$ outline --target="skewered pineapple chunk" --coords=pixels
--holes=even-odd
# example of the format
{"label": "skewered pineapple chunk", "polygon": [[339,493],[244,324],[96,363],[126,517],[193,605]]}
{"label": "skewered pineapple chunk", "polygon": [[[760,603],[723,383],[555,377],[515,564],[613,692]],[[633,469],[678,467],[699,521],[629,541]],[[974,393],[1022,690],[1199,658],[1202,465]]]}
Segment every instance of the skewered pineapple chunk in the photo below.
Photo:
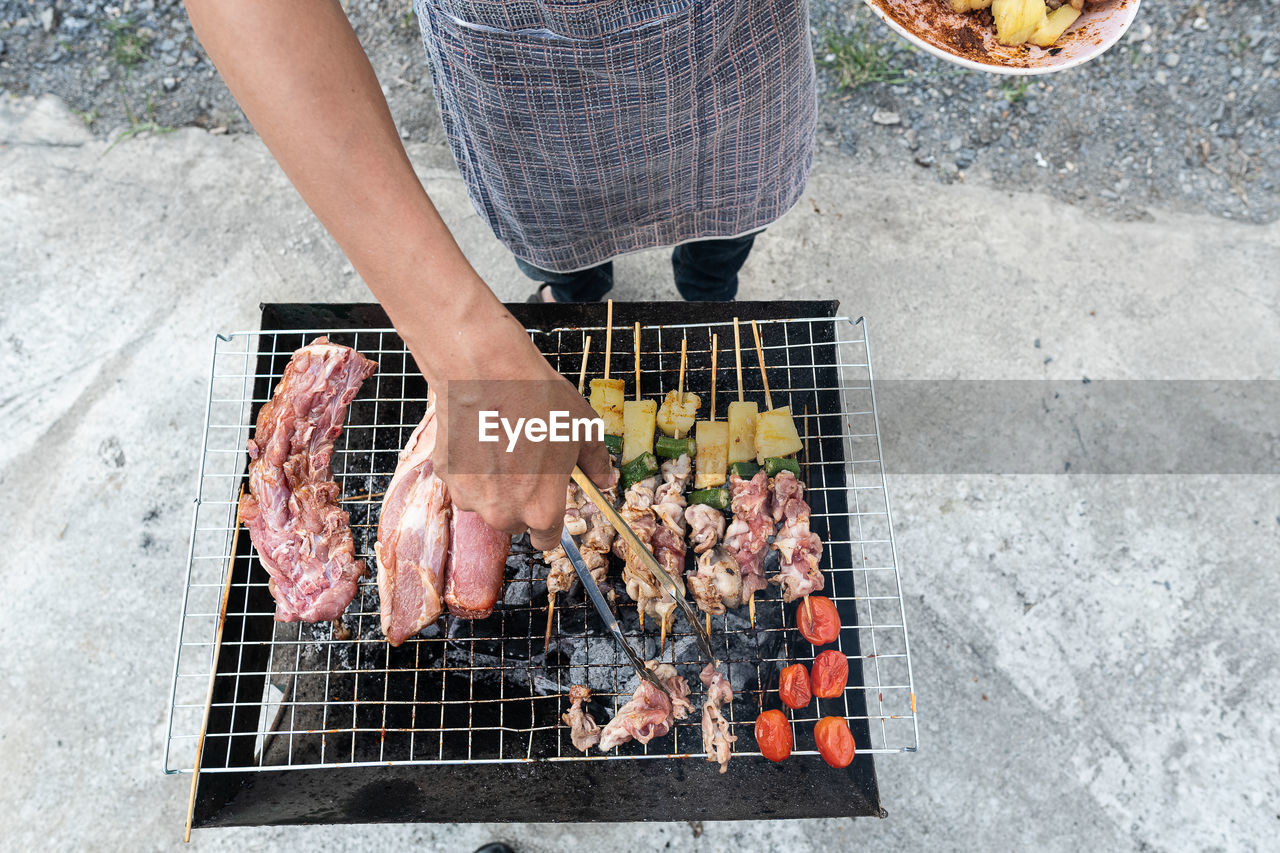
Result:
{"label": "skewered pineapple chunk", "polygon": [[756,422],[759,414],[756,402],[730,402],[728,409],[728,429],[729,433],[728,462],[732,463],[752,460],[755,456],[755,442]]}
{"label": "skewered pineapple chunk", "polygon": [[629,400],[624,403],[623,418],[624,422],[623,433],[623,448],[621,460],[623,464],[631,461],[641,454],[653,452],[655,421],[657,403],[649,398],[644,400]]}
{"label": "skewered pineapple chunk", "polygon": [[1025,43],[1047,20],[1047,9],[1044,0],[993,0],[991,7],[997,32],[997,40],[1004,45],[1019,45]]}
{"label": "skewered pineapple chunk", "polygon": [[703,489],[723,485],[727,478],[729,426],[725,421],[699,421],[696,426],[696,456],[694,489]]}
{"label": "skewered pineapple chunk", "polygon": [[976,11],[988,8],[992,5],[992,0],[949,0],[954,11],[961,13]]}
{"label": "skewered pineapple chunk", "polygon": [[1049,13],[1046,20],[1032,35],[1029,40],[1033,44],[1042,47],[1051,47],[1062,35],[1081,15],[1081,11],[1068,4],[1064,4],[1057,9]]}
{"label": "skewered pineapple chunk", "polygon": [[757,463],[763,465],[767,457],[785,457],[800,451],[803,445],[793,420],[789,406],[761,413],[756,424],[755,440],[756,458]]}
{"label": "skewered pineapple chunk", "polygon": [[694,426],[697,412],[700,406],[700,398],[695,394],[685,392],[682,400],[678,391],[673,390],[668,392],[656,416],[657,426],[667,436],[687,436]]}
{"label": "skewered pineapple chunk", "polygon": [[604,430],[607,435],[623,435],[623,405],[625,393],[624,379],[591,379],[590,384],[590,404],[604,422]]}

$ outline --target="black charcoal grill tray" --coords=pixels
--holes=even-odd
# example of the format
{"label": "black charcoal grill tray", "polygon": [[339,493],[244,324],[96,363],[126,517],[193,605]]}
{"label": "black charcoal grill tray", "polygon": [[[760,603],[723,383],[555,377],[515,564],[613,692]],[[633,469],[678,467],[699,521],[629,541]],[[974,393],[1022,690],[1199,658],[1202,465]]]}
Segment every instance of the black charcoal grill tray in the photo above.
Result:
{"label": "black charcoal grill tray", "polygon": [[[872,756],[861,751],[849,769],[833,769],[811,753],[775,765],[756,755],[736,754],[727,773],[690,753],[700,753],[698,709],[673,735],[630,753],[636,760],[581,761],[564,752],[565,731],[556,725],[570,681],[565,643],[586,635],[607,650],[609,642],[578,592],[560,603],[550,656],[541,656],[546,596],[541,563],[517,547],[508,566],[508,592],[525,588],[487,620],[428,630],[429,641],[392,650],[377,641],[376,599],[366,585],[350,610],[364,615],[347,621],[366,657],[382,653],[376,667],[353,666],[328,626],[275,625],[273,605],[246,534],[233,537],[223,645],[213,686],[197,788],[193,826],[344,822],[686,820],[882,815]],[[646,397],[675,379],[680,336],[698,332],[654,327],[742,322],[744,371],[749,388],[760,389],[749,320],[760,320],[767,352],[776,329],[762,321],[836,317],[834,300],[720,303],[615,303],[613,372],[633,385],[631,323],[646,326],[642,361]],[[758,608],[756,629],[746,629],[745,607],[729,632],[713,622],[712,639],[725,650],[735,691],[735,753],[755,752],[749,724],[761,708],[780,707],[776,698],[777,671],[792,659],[808,660],[813,654],[777,601]],[[288,355],[317,329],[347,330],[332,339],[355,345],[350,330],[390,328],[388,318],[378,305],[265,304],[261,328],[284,334],[280,342],[261,342],[245,372],[255,378],[248,424],[268,397]],[[804,381],[791,381],[794,341],[787,339],[788,365],[767,362],[776,404],[841,415],[834,325],[810,322],[801,346]],[[846,495],[844,426],[815,417],[825,488],[810,493],[817,531],[830,543],[822,566],[853,563],[857,537]],[[362,389],[348,417],[401,423],[375,437],[368,486],[384,488],[400,445],[425,408],[425,388],[392,332],[378,337],[381,372],[397,377],[397,398],[423,400],[418,409],[386,413],[356,411],[369,395]],[[602,363],[605,305],[508,305],[527,329],[558,333],[534,338],[563,373],[575,375],[581,358],[581,327],[593,328],[593,363]],[[836,596],[844,624],[840,646],[851,659],[850,688],[843,699],[848,718],[858,747],[890,745],[882,734],[886,711],[869,712],[864,670],[859,625],[867,619],[829,571],[827,592]],[[371,553],[378,500],[348,503],[358,554]],[[679,619],[665,658],[691,662],[699,656]],[[336,453],[335,474],[347,497],[360,479]],[[733,370],[732,335],[720,329],[719,374]],[[297,654],[284,667],[271,652],[285,634]],[[798,751],[812,750],[812,722],[796,725]],[[614,693],[625,694],[634,685],[625,671],[614,674]],[[623,606],[625,631],[638,638],[633,608]],[[737,397],[720,378],[718,409]],[[611,698],[595,706],[597,720],[611,716]],[[697,700],[696,669],[684,666]],[[879,719],[882,737],[873,740],[869,721]],[[264,709],[274,685],[279,706]],[[657,650],[650,631],[646,651]],[[705,392],[691,377],[689,390]]]}

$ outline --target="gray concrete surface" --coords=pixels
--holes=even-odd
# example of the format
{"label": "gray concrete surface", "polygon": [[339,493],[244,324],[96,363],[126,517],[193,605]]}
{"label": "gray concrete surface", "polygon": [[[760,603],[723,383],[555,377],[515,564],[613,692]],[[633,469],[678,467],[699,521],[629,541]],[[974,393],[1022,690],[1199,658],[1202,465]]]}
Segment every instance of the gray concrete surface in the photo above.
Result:
{"label": "gray concrete surface", "polygon": [[[9,546],[0,558],[0,633],[7,698],[0,716],[0,830],[8,849],[159,849],[179,846],[189,779],[161,775],[164,727],[211,336],[215,331],[255,327],[260,300],[365,300],[368,294],[253,136],[214,136],[193,128],[107,147],[55,101],[0,101],[0,373],[1,377],[0,507]],[[922,750],[878,762],[887,820],[787,822],[648,826],[423,826],[197,831],[196,849],[470,849],[499,837],[526,851],[586,850],[1272,849],[1280,827],[1276,556],[1280,551],[1280,484],[1275,477],[891,476],[919,699]],[[1151,222],[1110,222],[1036,196],[862,172],[853,160],[822,159],[804,201],[766,236],[744,272],[743,298],[838,295],[850,313],[870,317],[878,376],[945,378],[1276,378],[1280,370],[1280,228],[1155,212]],[[472,212],[444,149],[415,145],[413,161],[470,257],[503,298],[521,299],[530,287]],[[618,264],[618,298],[672,298],[665,255],[649,252]]]}

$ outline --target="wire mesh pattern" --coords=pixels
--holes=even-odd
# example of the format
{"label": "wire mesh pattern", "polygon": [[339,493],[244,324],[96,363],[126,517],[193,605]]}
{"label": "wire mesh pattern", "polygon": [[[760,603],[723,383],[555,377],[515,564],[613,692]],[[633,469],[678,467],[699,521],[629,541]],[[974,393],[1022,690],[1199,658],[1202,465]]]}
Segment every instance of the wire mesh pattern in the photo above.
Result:
{"label": "wire mesh pattern", "polygon": [[[477,622],[445,618],[394,650],[381,635],[373,554],[379,507],[401,447],[426,411],[426,385],[394,330],[316,330],[218,335],[213,350],[208,409],[176,658],[165,762],[165,772],[191,772],[205,727],[201,772],[383,764],[705,758],[700,737],[700,654],[690,627],[678,618],[660,657],[654,624],[642,630],[621,583],[618,560],[609,572],[624,630],[644,655],[672,663],[693,687],[694,713],[648,745],[629,743],[609,754],[577,752],[560,720],[571,684],[587,684],[593,692],[590,710],[601,725],[631,696],[639,681],[578,588],[558,598],[548,647],[543,644],[547,616],[546,565],[523,537],[513,541],[504,590],[492,617]],[[724,712],[736,737],[734,756],[757,755],[753,721],[763,709],[781,708],[792,721],[797,754],[814,754],[812,727],[822,715],[848,717],[859,752],[894,753],[916,749],[918,733],[909,649],[883,468],[865,321],[836,317],[759,322],[773,405],[790,405],[807,444],[799,459],[814,531],[822,538],[825,591],[841,612],[843,627],[836,646],[850,661],[849,685],[842,695],[793,712],[777,701],[778,671],[792,663],[810,664],[817,651],[794,630],[798,602],[784,605],[774,584],[757,595],[754,626],[745,607],[711,619],[711,638],[736,695]],[[245,448],[259,406],[267,401],[293,352],[323,333],[380,364],[353,402],[333,456],[333,466],[358,553],[370,570],[340,622],[318,624],[275,623],[265,572],[236,517],[239,494],[247,485]],[[686,389],[702,396],[704,418],[711,388],[711,334],[720,338],[716,377],[718,418],[738,393],[731,323],[650,326],[641,330],[641,394],[656,399],[677,386],[682,338],[687,340]],[[594,337],[586,377],[602,377],[604,329],[575,327],[529,333],[556,369],[576,383],[586,334]],[[611,372],[635,394],[632,328],[614,326]],[[749,324],[742,327],[744,399],[765,401]],[[225,618],[214,691],[209,695],[220,621]]]}

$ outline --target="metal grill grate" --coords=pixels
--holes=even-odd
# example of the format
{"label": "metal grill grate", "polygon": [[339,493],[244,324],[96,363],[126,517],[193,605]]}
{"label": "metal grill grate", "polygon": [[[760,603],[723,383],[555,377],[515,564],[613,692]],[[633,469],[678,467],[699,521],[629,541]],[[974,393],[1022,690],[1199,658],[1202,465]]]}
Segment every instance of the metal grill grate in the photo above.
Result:
{"label": "metal grill grate", "polygon": [[[490,618],[476,622],[447,619],[393,650],[380,635],[376,582],[367,576],[339,625],[275,624],[266,578],[246,533],[236,529],[237,496],[246,483],[246,446],[257,410],[269,397],[293,351],[322,333],[379,361],[380,369],[360,390],[335,449],[333,467],[351,522],[357,553],[372,568],[379,500],[394,470],[399,450],[425,411],[426,386],[393,329],[315,329],[219,334],[213,350],[209,402],[176,660],[165,764],[168,773],[192,771],[209,702],[201,772],[368,765],[702,757],[698,712],[649,745],[627,744],[611,755],[577,753],[559,719],[572,683],[592,686],[595,717],[603,724],[636,687],[636,679],[578,590],[557,602],[549,652],[542,654],[547,600],[544,563],[516,539],[501,603]],[[918,738],[912,672],[880,448],[866,323],[845,318],[802,318],[759,322],[774,405],[790,405],[808,439],[801,470],[813,511],[811,528],[823,538],[826,593],[838,604],[844,627],[837,647],[850,658],[850,683],[843,696],[791,712],[798,755],[812,755],[812,724],[822,715],[849,717],[859,753],[914,751]],[[796,604],[783,606],[776,586],[758,595],[754,628],[744,608],[712,619],[712,636],[737,696],[726,712],[736,736],[735,756],[756,754],[752,724],[762,708],[777,707],[777,672],[791,662],[810,663],[816,651],[794,630]],[[719,335],[718,417],[737,394],[730,323],[647,326],[641,331],[643,396],[658,397],[676,386],[681,338],[688,338],[687,390],[704,395],[710,390],[710,334]],[[587,376],[603,373],[603,328],[572,327],[529,333],[558,371],[576,381],[585,334],[594,336]],[[698,647],[680,618],[661,659],[674,663],[700,694]],[[629,325],[614,328],[612,370],[634,394],[633,338]],[[764,402],[760,373],[747,326],[742,355],[746,398]],[[641,634],[613,566],[624,630],[655,657],[656,633]],[[226,628],[215,656],[224,601]],[[209,700],[214,659],[219,673]]]}

